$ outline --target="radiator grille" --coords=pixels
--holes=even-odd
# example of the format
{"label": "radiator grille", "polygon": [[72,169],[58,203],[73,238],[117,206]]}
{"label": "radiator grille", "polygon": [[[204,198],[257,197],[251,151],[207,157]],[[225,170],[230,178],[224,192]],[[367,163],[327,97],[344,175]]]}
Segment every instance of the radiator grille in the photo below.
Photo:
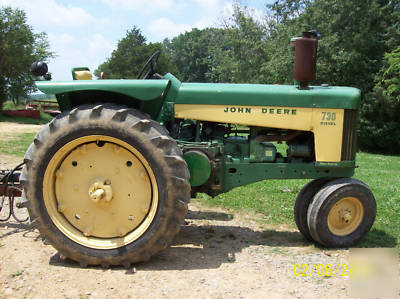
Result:
{"label": "radiator grille", "polygon": [[350,161],[355,160],[356,151],[357,143],[356,129],[357,121],[357,110],[345,110],[344,117],[343,135],[342,144],[341,161]]}

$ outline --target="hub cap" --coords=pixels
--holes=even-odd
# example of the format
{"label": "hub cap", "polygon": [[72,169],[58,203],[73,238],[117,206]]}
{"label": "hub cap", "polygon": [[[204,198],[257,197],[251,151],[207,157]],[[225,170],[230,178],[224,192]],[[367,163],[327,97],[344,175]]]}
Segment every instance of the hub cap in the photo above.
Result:
{"label": "hub cap", "polygon": [[328,215],[328,227],[332,233],[338,236],[344,236],[354,232],[361,223],[364,215],[364,211],[362,203],[356,198],[352,197],[346,197],[338,201],[331,209]]}
{"label": "hub cap", "polygon": [[79,244],[93,248],[107,249],[119,247],[130,243],[140,237],[147,229],[154,218],[157,209],[158,199],[157,185],[153,172],[144,157],[132,146],[118,139],[110,137],[93,135],[79,138],[63,146],[52,158],[45,172],[43,191],[43,196],[48,213],[55,225],[68,237]]}

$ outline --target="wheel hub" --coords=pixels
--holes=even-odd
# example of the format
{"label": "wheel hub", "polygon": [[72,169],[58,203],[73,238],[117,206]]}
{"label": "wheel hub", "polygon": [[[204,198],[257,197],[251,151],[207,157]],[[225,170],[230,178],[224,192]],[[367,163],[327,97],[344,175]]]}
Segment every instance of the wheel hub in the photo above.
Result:
{"label": "wheel hub", "polygon": [[[61,164],[57,172],[63,174],[56,176],[56,191],[58,203],[64,205],[63,214],[71,224],[87,236],[93,236],[103,238],[120,237],[125,235],[139,225],[146,216],[142,211],[142,206],[151,206],[151,188],[148,175],[142,164],[131,152],[115,144],[94,142],[84,145],[84,151],[79,147],[70,152]],[[112,181],[115,187],[110,186]]]}
{"label": "wheel hub", "polygon": [[96,182],[90,186],[89,191],[89,196],[94,203],[99,203],[97,204],[104,203],[109,203],[112,199],[113,195],[111,185],[106,183],[109,183],[109,180],[108,180],[104,182],[100,181]]}
{"label": "wheel hub", "polygon": [[362,204],[357,198],[351,197],[346,197],[338,201],[331,209],[328,215],[328,225],[331,232],[336,235],[341,236],[347,235],[355,231],[360,224],[363,218],[364,213]]}
{"label": "wheel hub", "polygon": [[349,223],[351,221],[352,217],[351,211],[347,209],[341,209],[338,214],[339,214],[339,219],[344,223]]}
{"label": "wheel hub", "polygon": [[45,203],[53,221],[67,236],[81,244],[94,248],[115,248],[131,242],[144,233],[154,217],[157,209],[158,201],[157,187],[154,175],[150,167],[141,154],[128,144],[112,137],[93,135],[76,139],[63,147],[53,157],[46,171],[43,188],[44,192]]}

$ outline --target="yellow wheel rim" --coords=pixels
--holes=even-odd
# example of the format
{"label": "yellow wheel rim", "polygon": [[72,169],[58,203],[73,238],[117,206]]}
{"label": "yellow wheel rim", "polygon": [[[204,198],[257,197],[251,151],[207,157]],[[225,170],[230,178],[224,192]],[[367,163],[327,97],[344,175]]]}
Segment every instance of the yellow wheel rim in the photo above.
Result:
{"label": "yellow wheel rim", "polygon": [[62,233],[72,240],[87,247],[99,249],[108,249],[117,248],[129,244],[144,234],[154,219],[158,204],[158,192],[157,183],[153,171],[145,158],[133,147],[125,142],[113,137],[98,135],[92,135],[76,139],[68,143],[58,150],[51,159],[45,172],[43,187],[43,197],[46,209],[52,221]]}
{"label": "yellow wheel rim", "polygon": [[328,215],[328,226],[331,232],[335,235],[340,236],[344,236],[350,234],[356,230],[361,223],[364,215],[364,211],[362,203],[356,198],[352,197],[346,197],[338,201],[331,209]]}

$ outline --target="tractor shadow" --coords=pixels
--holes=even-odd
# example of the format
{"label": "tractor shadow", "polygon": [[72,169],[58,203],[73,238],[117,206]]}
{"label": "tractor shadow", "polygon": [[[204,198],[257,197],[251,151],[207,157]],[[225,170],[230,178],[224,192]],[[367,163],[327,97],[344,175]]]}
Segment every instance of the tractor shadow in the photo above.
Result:
{"label": "tractor shadow", "polygon": [[[22,233],[22,236],[28,238],[32,238],[36,241],[40,239],[39,233],[34,231],[34,227],[29,223],[28,213],[26,209],[14,209],[14,214],[10,216],[9,220],[3,221],[5,220],[0,220],[0,240],[18,233]],[[4,214],[12,213],[7,209],[6,213],[2,212],[1,218],[4,219]],[[14,217],[14,215],[19,219],[23,222],[18,222]]]}
{"label": "tractor shadow", "polygon": [[297,232],[265,230],[263,231],[255,231],[249,228],[233,226],[211,225],[200,226],[191,224],[182,227],[180,232],[170,247],[153,257],[148,263],[144,263],[139,266],[140,270],[144,271],[161,270],[181,270],[204,269],[214,269],[218,268],[225,263],[234,263],[236,260],[236,254],[240,253],[243,249],[253,246],[268,246],[272,248],[282,246],[288,247],[307,246],[307,242],[303,240],[302,236]]}
{"label": "tractor shadow", "polygon": [[12,235],[22,233],[23,238],[28,238],[33,240],[35,242],[42,241],[42,239],[38,231],[28,222],[22,222],[22,223],[14,221],[9,221],[5,222],[1,222],[0,225],[0,240],[3,240]]}
{"label": "tractor shadow", "polygon": [[[272,251],[277,247],[306,247],[313,244],[304,239],[300,233],[296,231],[284,231],[270,230],[256,231],[250,228],[241,226],[235,226],[230,223],[234,215],[216,212],[189,211],[185,223],[181,228],[180,232],[169,247],[151,258],[149,262],[133,265],[140,271],[173,270],[215,269],[226,263],[234,263],[236,260],[236,254],[240,253],[242,250],[251,246],[265,246]],[[395,247],[397,243],[397,239],[381,231],[379,233],[380,241],[378,245],[376,242],[363,242],[362,247]],[[50,259],[49,264],[55,266],[61,267],[80,268],[80,265],[68,259],[62,261],[59,255],[55,254]],[[126,270],[121,267],[112,267],[112,270],[121,271],[126,271],[126,274],[133,274],[132,269]],[[103,270],[100,266],[96,267],[90,266],[91,269]],[[375,232],[371,231],[371,237],[374,241]],[[328,249],[321,247],[321,251]],[[268,249],[265,250],[267,255]]]}
{"label": "tractor shadow", "polygon": [[6,238],[7,236],[11,236],[11,235],[23,232],[25,233],[33,230],[33,228],[27,221],[26,223],[10,222],[6,221],[8,222],[4,222],[0,223],[0,229],[1,227],[0,234],[0,239]]}

